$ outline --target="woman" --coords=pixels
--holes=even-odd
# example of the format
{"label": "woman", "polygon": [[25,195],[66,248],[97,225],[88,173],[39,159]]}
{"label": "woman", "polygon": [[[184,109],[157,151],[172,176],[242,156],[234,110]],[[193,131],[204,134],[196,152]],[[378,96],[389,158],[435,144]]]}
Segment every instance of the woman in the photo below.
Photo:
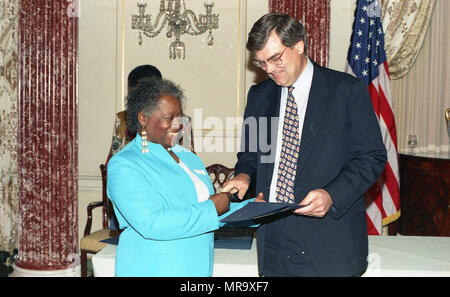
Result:
{"label": "woman", "polygon": [[220,215],[229,212],[225,215],[244,206],[249,200],[239,203],[230,203],[231,193],[215,194],[209,177],[200,159],[191,152],[174,143],[182,128],[176,118],[182,116],[181,104],[185,97],[179,87],[170,81],[155,77],[142,81],[129,95],[127,104],[128,128],[133,132],[138,132],[135,138],[109,161],[107,190],[115,211],[122,232],[118,244],[115,267],[116,276],[211,276],[214,256],[214,236],[213,231],[219,228]]}

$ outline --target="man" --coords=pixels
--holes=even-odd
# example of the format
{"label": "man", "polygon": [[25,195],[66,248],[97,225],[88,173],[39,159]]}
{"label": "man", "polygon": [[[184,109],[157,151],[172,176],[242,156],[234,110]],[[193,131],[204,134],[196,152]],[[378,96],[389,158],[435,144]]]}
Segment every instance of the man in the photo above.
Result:
{"label": "man", "polygon": [[[254,63],[267,73],[270,78],[252,87],[249,91],[242,133],[242,150],[238,154],[235,177],[226,184],[223,191],[235,191],[242,199],[252,179],[256,179],[256,193],[263,193],[265,201],[294,203],[306,206],[291,214],[273,217],[261,225],[257,232],[258,265],[260,276],[353,276],[362,274],[367,266],[368,242],[363,194],[377,179],[383,170],[387,159],[377,119],[372,106],[370,97],[364,84],[350,75],[321,67],[307,58],[306,51],[306,37],[303,25],[287,15],[267,14],[256,22],[249,34],[247,49],[254,54]],[[256,123],[256,129],[246,129],[245,123]],[[256,146],[252,139],[258,139]],[[271,149],[266,149],[268,141]]]}

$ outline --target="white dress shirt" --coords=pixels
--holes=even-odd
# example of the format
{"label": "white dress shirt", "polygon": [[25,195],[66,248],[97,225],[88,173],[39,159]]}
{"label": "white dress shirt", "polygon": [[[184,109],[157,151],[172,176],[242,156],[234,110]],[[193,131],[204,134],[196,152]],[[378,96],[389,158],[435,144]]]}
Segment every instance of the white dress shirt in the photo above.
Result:
{"label": "white dress shirt", "polygon": [[[301,146],[301,137],[308,99],[312,81],[314,69],[313,65],[309,59],[307,59],[307,64],[304,71],[293,85],[294,86],[293,95],[298,108],[299,124],[299,130],[298,130],[300,142],[300,148]],[[277,141],[276,147],[274,168],[270,190],[269,202],[276,202],[276,185],[278,177],[278,172],[281,147],[281,141]],[[279,119],[277,140],[281,140],[283,129],[285,111],[287,102],[288,88],[283,86],[281,93],[281,97]]]}

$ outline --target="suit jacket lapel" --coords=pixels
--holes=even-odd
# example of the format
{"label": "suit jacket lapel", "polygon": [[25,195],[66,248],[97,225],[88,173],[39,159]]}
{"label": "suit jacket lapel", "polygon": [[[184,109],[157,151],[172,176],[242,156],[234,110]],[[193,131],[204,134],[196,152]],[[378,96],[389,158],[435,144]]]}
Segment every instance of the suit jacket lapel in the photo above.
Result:
{"label": "suit jacket lapel", "polygon": [[302,173],[302,164],[310,158],[308,157],[315,142],[319,140],[320,136],[319,132],[322,124],[326,116],[326,100],[328,95],[328,91],[326,81],[320,67],[314,64],[314,72],[310,91],[308,101],[302,133],[299,156],[298,161],[296,182]]}

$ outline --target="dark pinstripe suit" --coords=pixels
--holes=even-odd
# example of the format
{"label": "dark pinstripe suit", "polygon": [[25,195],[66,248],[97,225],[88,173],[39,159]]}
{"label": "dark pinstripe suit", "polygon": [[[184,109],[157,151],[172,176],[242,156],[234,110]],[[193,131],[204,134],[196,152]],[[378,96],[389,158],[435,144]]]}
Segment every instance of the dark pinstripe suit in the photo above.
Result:
{"label": "dark pinstripe suit", "polygon": [[[328,214],[321,218],[293,215],[282,217],[262,225],[258,230],[257,237],[259,273],[264,274],[265,266],[276,263],[280,270],[285,270],[294,275],[301,275],[301,265],[297,265],[297,260],[301,262],[303,256],[298,247],[306,248],[307,257],[319,276],[350,276],[361,272],[367,264],[368,246],[365,213],[364,193],[376,180],[384,169],[387,158],[378,123],[366,86],[355,78],[347,74],[321,67],[314,63],[314,72],[303,129],[295,183],[295,199],[298,204],[312,190],[322,188],[329,192],[334,203]],[[244,118],[254,117],[258,120],[257,131],[246,129],[242,131],[243,150],[238,155],[235,174],[248,173],[256,181],[256,193],[262,192],[267,201],[274,167],[273,157],[276,145],[272,140],[271,150],[263,151],[264,146],[258,145],[257,150],[251,149],[249,143],[256,134],[259,141],[268,142],[277,135],[277,125],[270,125],[271,117],[279,116],[281,88],[269,79],[259,84],[252,86],[249,92]]]}

